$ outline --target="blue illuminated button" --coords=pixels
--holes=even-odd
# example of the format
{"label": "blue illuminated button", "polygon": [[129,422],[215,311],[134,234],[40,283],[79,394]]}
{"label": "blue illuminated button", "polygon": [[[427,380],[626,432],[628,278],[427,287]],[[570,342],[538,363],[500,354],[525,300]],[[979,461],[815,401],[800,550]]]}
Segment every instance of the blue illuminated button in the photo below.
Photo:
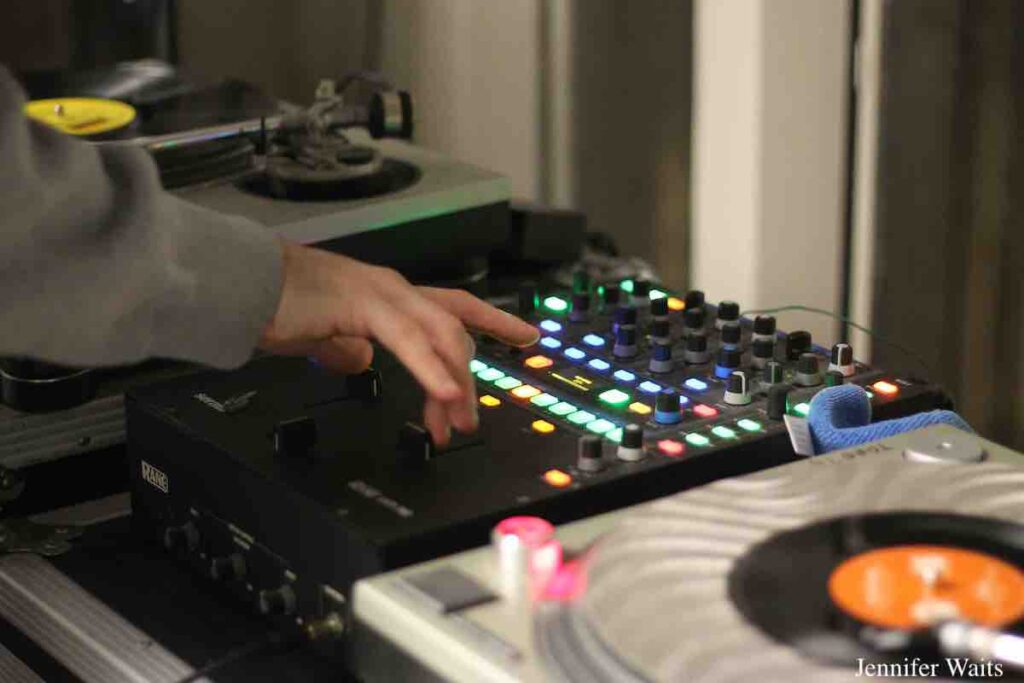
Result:
{"label": "blue illuminated button", "polygon": [[597,419],[587,424],[586,427],[588,430],[598,434],[603,434],[616,427],[614,423],[604,419]]}
{"label": "blue illuminated button", "polygon": [[648,380],[640,383],[638,387],[640,391],[650,394],[656,394],[661,391],[662,387],[658,384],[654,382]]}
{"label": "blue illuminated button", "polygon": [[601,347],[605,345],[605,339],[602,337],[593,333],[589,333],[583,337],[583,342],[588,345],[592,347]]}
{"label": "blue illuminated button", "polygon": [[599,372],[604,372],[610,369],[610,364],[602,359],[594,358],[589,361],[588,364],[589,367]]}
{"label": "blue illuminated button", "polygon": [[684,407],[690,404],[691,402],[690,398],[686,396],[682,395],[679,396],[679,401],[680,407]]}
{"label": "blue illuminated button", "polygon": [[540,323],[540,328],[546,331],[551,333],[555,333],[559,332],[563,329],[561,324],[553,320],[547,319]]}
{"label": "blue illuminated button", "polygon": [[471,373],[475,374],[479,372],[488,368],[486,364],[476,359],[472,359],[469,364],[469,368]]}
{"label": "blue illuminated button", "polygon": [[545,347],[551,349],[559,349],[562,345],[561,341],[552,337],[545,337],[540,340],[540,344]]}
{"label": "blue illuminated button", "polygon": [[586,354],[581,350],[575,347],[569,347],[563,352],[565,356],[571,360],[576,361],[581,361],[586,358]]}
{"label": "blue illuminated button", "polygon": [[702,392],[708,390],[708,384],[700,379],[694,378],[689,378],[684,382],[684,386],[688,389],[698,392]]}
{"label": "blue illuminated button", "polygon": [[633,383],[636,379],[636,375],[629,371],[620,369],[615,372],[613,376],[618,381],[625,383]]}

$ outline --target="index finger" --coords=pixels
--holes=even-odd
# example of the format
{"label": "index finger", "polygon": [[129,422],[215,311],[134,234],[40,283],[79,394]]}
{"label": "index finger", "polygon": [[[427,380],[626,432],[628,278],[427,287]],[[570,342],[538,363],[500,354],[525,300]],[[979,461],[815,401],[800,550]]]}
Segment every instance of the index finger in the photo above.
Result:
{"label": "index finger", "polygon": [[420,287],[421,294],[443,307],[462,321],[464,325],[476,331],[490,335],[512,346],[525,347],[536,343],[540,335],[536,327],[483,301],[463,290],[459,290],[427,287]]}

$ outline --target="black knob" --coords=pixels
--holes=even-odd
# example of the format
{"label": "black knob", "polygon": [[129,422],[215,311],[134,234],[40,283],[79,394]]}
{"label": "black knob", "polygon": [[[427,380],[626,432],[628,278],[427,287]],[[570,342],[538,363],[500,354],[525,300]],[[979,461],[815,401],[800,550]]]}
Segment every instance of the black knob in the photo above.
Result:
{"label": "black knob", "polygon": [[637,337],[636,328],[632,326],[621,326],[617,328],[615,335],[615,342],[613,348],[613,355],[617,357],[623,358],[635,356],[637,352]]}
{"label": "black knob", "polygon": [[784,368],[782,364],[773,360],[767,362],[763,368],[762,379],[762,383],[770,385],[775,385],[781,383],[784,377]]}
{"label": "black knob", "polygon": [[717,313],[717,320],[719,325],[728,322],[736,322],[739,318],[739,304],[734,301],[723,301],[719,303]]}
{"label": "black knob", "polygon": [[178,552],[193,552],[198,548],[200,540],[200,535],[197,526],[191,521],[181,525],[169,527],[165,529],[163,537],[163,543],[166,549]]}
{"label": "black knob", "polygon": [[816,354],[812,353],[802,353],[798,360],[796,371],[794,378],[794,383],[803,386],[815,386],[821,384],[822,380],[819,364],[819,360]]}
{"label": "black knob", "polygon": [[670,337],[670,322],[666,319],[656,319],[652,321],[650,328],[650,337],[657,339],[668,340]]}
{"label": "black knob", "polygon": [[430,461],[435,455],[435,447],[429,432],[421,425],[407,421],[399,431],[398,438],[399,457],[414,463]]}
{"label": "black knob", "polygon": [[538,295],[536,284],[532,282],[523,282],[518,289],[518,311],[521,316],[527,316],[533,313],[537,307]]}
{"label": "black knob", "polygon": [[651,284],[648,280],[642,279],[638,279],[634,281],[633,290],[633,296],[639,298],[648,298],[651,288]]}
{"label": "black knob", "polygon": [[620,286],[616,283],[603,285],[602,299],[603,303],[607,306],[618,304],[620,297]]}
{"label": "black knob", "polygon": [[689,351],[702,352],[707,351],[708,344],[706,336],[695,336],[687,338],[685,348]]}
{"label": "black knob", "polygon": [[348,397],[353,398],[370,401],[374,401],[379,400],[382,396],[382,382],[380,373],[377,369],[371,368],[361,373],[351,375],[347,375],[345,379]]}
{"label": "black knob", "polygon": [[753,341],[752,346],[752,355],[754,359],[758,359],[766,361],[774,358],[774,343],[772,340],[764,339],[758,339]]}
{"label": "black knob", "polygon": [[294,612],[296,605],[296,599],[294,591],[290,585],[284,585],[278,588],[260,591],[258,600],[260,612],[265,615],[288,615]]}
{"label": "black knob", "polygon": [[686,338],[684,353],[684,358],[688,363],[695,364],[702,364],[708,362],[710,355],[708,351],[708,346],[707,337],[703,335],[697,335]]}
{"label": "black knob", "polygon": [[705,295],[703,291],[699,290],[689,290],[684,297],[685,310],[703,309],[705,301]]}
{"label": "black knob", "polygon": [[311,454],[317,441],[317,427],[315,422],[311,417],[302,416],[293,419],[281,421],[274,427],[273,436],[274,453],[280,456],[295,457],[303,457]]}
{"label": "black knob", "polygon": [[705,313],[703,308],[687,308],[684,312],[683,317],[684,327],[691,332],[695,332],[703,330],[705,322]]}
{"label": "black knob", "polygon": [[667,297],[659,297],[661,298],[654,299],[650,301],[650,314],[654,317],[663,317],[668,316],[669,311],[668,306],[668,301]]}
{"label": "black knob", "polygon": [[830,357],[829,370],[834,370],[839,372],[845,377],[853,375],[856,371],[853,358],[853,351],[851,345],[844,343],[837,343],[832,348]]}
{"label": "black knob", "polygon": [[761,336],[769,336],[774,338],[776,331],[776,319],[772,316],[759,315],[755,319],[753,325],[753,334]]}
{"label": "black knob", "polygon": [[768,417],[773,420],[782,420],[787,412],[788,394],[791,388],[788,384],[775,384],[768,390],[766,410]]}
{"label": "black knob", "polygon": [[630,423],[625,426],[621,442],[621,446],[628,448],[643,448],[644,429],[641,425]]}
{"label": "black knob", "polygon": [[649,363],[649,371],[656,373],[667,373],[672,371],[673,367],[671,346],[666,344],[656,343],[652,346],[651,353],[651,357]]}
{"label": "black knob", "polygon": [[233,553],[229,555],[215,557],[211,560],[210,567],[210,577],[217,581],[230,581],[243,578],[246,574],[246,565],[244,557],[239,553]]}
{"label": "black knob", "polygon": [[739,324],[734,322],[723,324],[721,331],[721,344],[737,347],[740,345],[742,335],[741,328]]}
{"label": "black knob", "polygon": [[[731,370],[739,367],[741,362],[741,353],[735,349],[720,348],[717,358],[717,364],[719,367]],[[723,378],[729,376],[724,374]]]}
{"label": "black knob", "polygon": [[578,270],[573,273],[573,280],[572,289],[573,293],[584,293],[589,295],[591,288],[591,278],[589,272],[585,270]]}
{"label": "black knob", "polygon": [[574,292],[572,295],[572,306],[569,315],[569,319],[575,322],[581,322],[587,320],[589,316],[590,302],[590,294],[587,292]]}
{"label": "black knob", "polygon": [[785,338],[784,343],[785,353],[787,360],[794,361],[799,359],[802,354],[810,351],[812,344],[811,332],[800,330],[788,333]]}
{"label": "black knob", "polygon": [[681,421],[680,403],[679,394],[674,389],[666,388],[661,391],[656,395],[655,406],[655,421],[660,424],[673,424]]}
{"label": "black knob", "polygon": [[845,377],[842,372],[837,370],[828,370],[824,376],[825,385],[829,387],[843,385]]}
{"label": "black knob", "polygon": [[616,327],[629,326],[635,326],[637,321],[637,309],[631,305],[620,305],[615,310],[613,316],[613,321]]}
{"label": "black knob", "polygon": [[577,468],[586,472],[595,472],[603,468],[602,453],[602,445],[600,437],[592,435],[585,435],[578,438],[577,446]]}

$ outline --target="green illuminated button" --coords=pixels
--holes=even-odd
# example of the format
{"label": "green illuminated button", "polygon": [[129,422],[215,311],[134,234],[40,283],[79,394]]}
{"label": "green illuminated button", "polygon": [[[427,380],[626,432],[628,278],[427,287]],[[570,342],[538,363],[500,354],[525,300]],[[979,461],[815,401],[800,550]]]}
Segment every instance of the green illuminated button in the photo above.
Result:
{"label": "green illuminated button", "polygon": [[725,426],[719,425],[711,429],[712,433],[716,436],[723,439],[732,439],[736,438],[736,432],[733,430]]}
{"label": "green illuminated button", "polygon": [[874,393],[869,390],[866,389],[864,390],[869,399],[871,399],[874,397]]}
{"label": "green illuminated button", "polygon": [[605,432],[604,437],[616,443],[621,443],[623,435],[623,429],[620,427]]}
{"label": "green illuminated button", "polygon": [[620,289],[625,292],[632,293],[634,289],[634,284],[633,280],[629,279],[625,279],[620,282]]}
{"label": "green illuminated button", "polygon": [[599,400],[615,407],[623,407],[629,402],[631,398],[629,394],[617,389],[610,389],[599,394],[598,398]]}
{"label": "green illuminated button", "polygon": [[567,416],[567,418],[572,424],[583,425],[595,420],[597,416],[585,411],[580,410]]}
{"label": "green illuminated button", "polygon": [[486,368],[476,373],[476,376],[480,379],[487,382],[493,382],[502,378],[506,375],[501,371],[494,368]]}
{"label": "green illuminated button", "polygon": [[470,371],[475,374],[479,372],[488,368],[486,364],[476,359],[472,359],[469,364]]}
{"label": "green illuminated button", "polygon": [[652,289],[649,293],[649,299],[654,300],[663,298],[667,297],[667,293],[661,290],[656,289]]}
{"label": "green illuminated button", "polygon": [[555,404],[558,403],[558,399],[550,394],[542,393],[532,398],[530,402],[542,408],[546,408]]}
{"label": "green illuminated button", "polygon": [[693,446],[702,447],[709,445],[710,442],[708,438],[700,434],[693,433],[687,434],[685,438],[686,442]]}
{"label": "green illuminated button", "polygon": [[560,402],[549,407],[548,410],[552,413],[559,416],[564,416],[577,411],[577,407],[567,402]]}
{"label": "green illuminated button", "polygon": [[598,434],[603,434],[616,427],[614,423],[604,419],[597,419],[585,425],[588,430]]}
{"label": "green illuminated button", "polygon": [[515,378],[506,376],[495,381],[495,386],[507,390],[513,389],[521,385],[521,381]]}
{"label": "green illuminated button", "polygon": [[800,403],[793,407],[793,412],[801,416],[806,417],[809,413],[810,408],[809,403],[805,402]]}
{"label": "green illuminated button", "polygon": [[757,432],[762,429],[762,425],[757,421],[747,418],[738,420],[737,424],[740,428],[748,432]]}
{"label": "green illuminated button", "polygon": [[568,304],[564,299],[554,296],[549,296],[543,300],[544,307],[551,311],[558,313],[565,312],[568,308]]}

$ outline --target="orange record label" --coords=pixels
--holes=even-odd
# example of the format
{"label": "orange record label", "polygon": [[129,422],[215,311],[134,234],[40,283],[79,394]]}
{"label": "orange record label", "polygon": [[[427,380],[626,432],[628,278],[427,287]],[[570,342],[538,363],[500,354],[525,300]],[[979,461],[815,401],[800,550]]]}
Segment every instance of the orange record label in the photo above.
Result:
{"label": "orange record label", "polygon": [[1024,614],[1024,571],[1002,560],[981,552],[952,547],[921,545],[906,545],[877,549],[860,554],[841,563],[831,574],[828,584],[829,596],[840,609],[863,622],[885,628],[911,630],[925,627],[944,620],[959,619],[990,627],[1001,627],[1019,620]]}

